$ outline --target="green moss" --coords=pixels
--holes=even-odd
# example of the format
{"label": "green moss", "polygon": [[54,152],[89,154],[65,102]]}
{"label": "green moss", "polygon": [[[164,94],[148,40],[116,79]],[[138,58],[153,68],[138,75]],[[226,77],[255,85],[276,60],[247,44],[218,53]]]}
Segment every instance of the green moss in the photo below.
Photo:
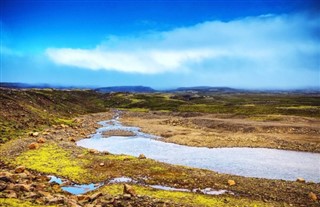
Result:
{"label": "green moss", "polygon": [[[251,207],[259,206],[260,207],[275,206],[275,203],[265,203],[261,201],[253,200],[245,198],[238,198],[231,196],[214,196],[204,195],[186,192],[169,191],[153,189],[154,188],[144,186],[134,185],[133,187],[138,195],[142,195],[151,196],[151,197],[163,200],[169,200],[176,203],[207,207],[217,206],[222,207],[226,206]],[[123,186],[119,184],[115,184],[113,185],[109,185],[102,188],[101,191],[114,195],[121,194],[123,191]],[[276,206],[285,206],[285,204],[276,203]]]}
{"label": "green moss", "polygon": [[28,201],[23,201],[18,199],[10,198],[0,198],[0,206],[11,207],[43,207],[48,205],[41,205],[33,204]]}
{"label": "green moss", "polygon": [[156,166],[153,167],[150,167],[151,174],[152,173],[162,173],[168,170],[162,167]]}
{"label": "green moss", "polygon": [[306,106],[300,105],[302,106],[292,106],[282,107],[278,107],[276,108],[283,109],[292,109],[301,110],[305,110],[312,109],[319,110],[320,108],[319,106]]}
{"label": "green moss", "polygon": [[63,124],[71,126],[74,124],[74,119],[68,119],[56,118],[55,121],[56,124]]}
{"label": "green moss", "polygon": [[148,112],[149,110],[150,109],[142,108],[119,108],[117,109],[122,110],[134,112]]}
{"label": "green moss", "polygon": [[131,103],[137,103],[142,101],[142,100],[134,98],[130,98]]}
{"label": "green moss", "polygon": [[69,151],[64,150],[57,145],[53,144],[46,144],[39,147],[41,148],[34,150],[29,150],[21,154],[16,158],[15,163],[19,165],[23,165],[30,169],[36,170],[40,172],[57,175],[70,178],[70,179],[79,181],[82,180],[83,176],[87,174],[87,170],[83,167],[87,162],[86,160],[78,159],[74,158]]}

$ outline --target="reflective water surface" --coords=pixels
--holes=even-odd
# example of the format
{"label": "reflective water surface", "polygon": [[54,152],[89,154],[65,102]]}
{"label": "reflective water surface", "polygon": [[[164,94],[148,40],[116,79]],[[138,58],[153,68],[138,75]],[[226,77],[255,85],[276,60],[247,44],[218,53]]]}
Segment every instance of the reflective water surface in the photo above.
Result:
{"label": "reflective water surface", "polygon": [[[151,135],[140,132],[138,127],[131,127],[123,126],[118,120],[118,116],[111,120],[99,122],[102,126],[90,139],[83,139],[77,142],[78,146],[94,149],[101,151],[107,151],[116,154],[126,154],[136,156],[143,153],[148,158],[172,164],[177,164],[192,167],[208,169],[218,172],[238,175],[251,177],[255,177],[273,179],[296,180],[298,177],[302,177],[308,181],[320,182],[320,153],[313,153],[292,151],[261,148],[216,148],[192,147],[163,142],[156,139],[156,136]],[[114,136],[106,138],[102,137],[102,132],[115,129],[131,131],[136,135],[129,137]]]}
{"label": "reflective water surface", "polygon": [[[100,187],[103,184],[96,184],[90,183],[92,184],[84,184],[80,185],[76,184],[72,184],[60,187],[63,189],[61,190],[63,190],[76,195],[81,194],[83,194],[90,191],[95,190],[95,189]],[[49,182],[55,182],[61,185],[65,183],[63,182],[67,182],[67,180],[64,180],[55,176],[50,176],[50,178],[51,178]]]}

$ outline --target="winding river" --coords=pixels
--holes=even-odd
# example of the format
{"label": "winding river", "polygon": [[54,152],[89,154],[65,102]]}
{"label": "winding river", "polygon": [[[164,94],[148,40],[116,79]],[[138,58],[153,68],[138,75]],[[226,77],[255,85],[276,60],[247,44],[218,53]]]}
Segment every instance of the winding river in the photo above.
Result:
{"label": "winding river", "polygon": [[[88,139],[83,139],[77,142],[77,146],[93,149],[100,151],[107,151],[114,154],[126,154],[136,156],[143,154],[149,158],[168,163],[212,170],[217,172],[238,175],[242,176],[272,179],[295,180],[299,177],[302,177],[308,181],[320,182],[320,153],[314,153],[302,152],[262,148],[218,148],[192,147],[159,141],[156,136],[144,133],[137,127],[123,126],[119,120],[118,113],[113,119],[104,121],[98,123],[103,126]],[[111,130],[124,130],[134,132],[134,136],[125,137],[119,136],[103,137],[102,132]]]}

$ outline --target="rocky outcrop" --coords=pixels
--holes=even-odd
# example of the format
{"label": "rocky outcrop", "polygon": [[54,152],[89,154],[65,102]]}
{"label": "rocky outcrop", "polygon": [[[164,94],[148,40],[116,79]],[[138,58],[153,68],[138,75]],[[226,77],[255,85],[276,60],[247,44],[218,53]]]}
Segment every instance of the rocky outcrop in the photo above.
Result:
{"label": "rocky outcrop", "polygon": [[169,201],[164,201],[147,196],[137,195],[133,187],[127,184],[124,184],[123,194],[114,196],[106,193],[97,192],[87,195],[85,194],[76,196],[62,190],[60,185],[54,182],[49,183],[50,178],[48,176],[34,172],[29,172],[23,165],[12,169],[0,162],[0,198],[15,198],[24,201],[28,201],[35,204],[46,205],[51,205],[75,207],[80,207],[84,206],[88,207],[101,206],[119,207],[128,206],[145,206],[156,207],[171,206],[173,207],[182,205],[173,203]]}

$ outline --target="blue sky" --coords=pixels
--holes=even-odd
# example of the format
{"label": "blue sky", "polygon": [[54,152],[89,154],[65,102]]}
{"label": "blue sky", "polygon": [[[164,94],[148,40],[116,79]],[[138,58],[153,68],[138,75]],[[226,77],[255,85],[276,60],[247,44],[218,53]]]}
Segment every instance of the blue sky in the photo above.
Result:
{"label": "blue sky", "polygon": [[90,0],[1,0],[1,82],[45,83],[63,85],[88,86],[142,85],[158,88],[169,88],[181,86],[226,86],[240,88],[294,88],[319,87],[320,31],[320,8],[316,0],[226,0],[171,0],[130,0],[124,1]]}

